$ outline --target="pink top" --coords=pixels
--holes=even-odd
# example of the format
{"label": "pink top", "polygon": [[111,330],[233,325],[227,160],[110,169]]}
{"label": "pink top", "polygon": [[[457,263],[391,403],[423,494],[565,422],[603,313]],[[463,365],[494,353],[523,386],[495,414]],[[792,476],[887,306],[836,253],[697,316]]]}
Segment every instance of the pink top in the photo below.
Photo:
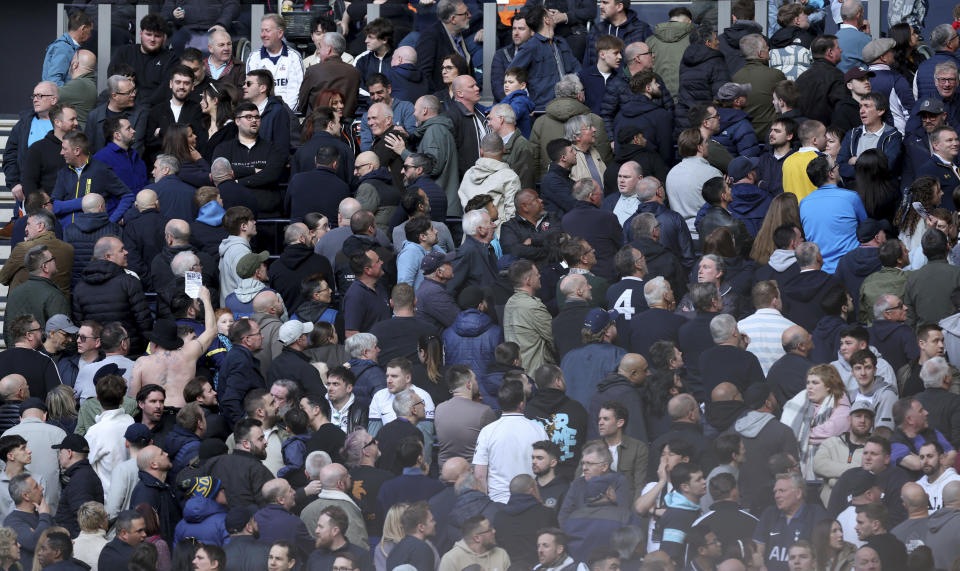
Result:
{"label": "pink top", "polygon": [[[849,421],[850,403],[848,398],[845,393],[839,402],[835,403],[832,413],[827,421],[811,428],[808,439],[809,443],[818,445],[828,438],[839,435],[849,430]],[[821,405],[815,404],[815,415]]]}

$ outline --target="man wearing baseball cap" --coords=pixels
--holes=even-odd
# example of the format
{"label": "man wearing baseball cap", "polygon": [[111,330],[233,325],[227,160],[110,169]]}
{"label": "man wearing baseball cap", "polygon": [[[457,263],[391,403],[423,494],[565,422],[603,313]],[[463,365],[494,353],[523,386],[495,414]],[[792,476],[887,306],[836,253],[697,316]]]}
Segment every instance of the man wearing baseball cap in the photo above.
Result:
{"label": "man wearing baseball cap", "polygon": [[904,156],[905,156],[902,181],[913,181],[919,168],[927,162],[933,152],[930,140],[930,135],[937,127],[947,124],[947,117],[946,108],[941,100],[936,97],[929,97],[918,101],[911,110],[910,117],[906,124],[906,131],[904,141]]}
{"label": "man wearing baseball cap", "polygon": [[744,223],[751,235],[755,236],[760,229],[772,198],[770,194],[759,188],[759,173],[758,169],[759,159],[754,157],[739,156],[733,160],[728,167],[728,174],[732,199],[728,207],[729,212]]}
{"label": "man wearing baseball cap", "polygon": [[42,345],[38,350],[45,353],[52,358],[57,360],[59,355],[65,351],[80,329],[64,314],[58,314],[50,317],[47,321],[45,327],[45,338]]}
{"label": "man wearing baseball cap", "polygon": [[862,50],[862,58],[869,68],[875,75],[871,82],[872,91],[887,95],[894,126],[904,134],[907,120],[916,101],[910,84],[903,75],[890,69],[896,57],[894,51],[896,44],[895,40],[888,38],[878,38],[869,42]]}
{"label": "man wearing baseball cap", "polygon": [[[231,568],[240,571],[260,571],[267,568],[267,563],[270,545],[258,541],[259,531],[254,515],[259,510],[255,504],[245,506],[237,506],[230,509],[225,520],[225,527],[230,536],[230,541],[223,547],[228,559],[231,563]],[[237,562],[235,567],[233,562]]]}
{"label": "man wearing baseball cap", "polygon": [[90,449],[86,440],[83,436],[76,434],[68,434],[61,443],[50,447],[58,451],[58,459],[64,478],[67,482],[62,490],[55,517],[55,523],[69,530],[73,538],[79,534],[80,528],[77,519],[77,512],[82,505],[88,501],[104,502],[104,493],[100,479],[89,463],[88,456]]}
{"label": "man wearing baseball cap", "polygon": [[846,132],[860,125],[859,108],[863,96],[872,91],[870,80],[875,74],[871,71],[865,70],[858,67],[853,67],[844,74],[842,80],[846,87],[843,96],[832,109],[832,118],[824,124],[835,126]]}
{"label": "man wearing baseball cap", "polygon": [[153,434],[147,426],[141,423],[133,423],[127,427],[124,433],[125,445],[130,457],[114,466],[111,476],[111,483],[105,504],[108,516],[112,520],[130,504],[130,500],[134,488],[139,481],[137,459],[141,451],[152,443]]}
{"label": "man wearing baseball cap", "polygon": [[717,92],[717,106],[716,110],[719,117],[719,132],[715,134],[714,139],[725,147],[734,156],[759,156],[761,148],[752,123],[752,118],[743,110],[746,106],[748,96],[751,92],[751,85],[729,82],[722,85]]}
{"label": "man wearing baseball cap", "polygon": [[225,294],[224,306],[231,310],[237,318],[250,316],[253,312],[253,298],[260,292],[267,289],[268,274],[265,262],[269,257],[269,251],[262,251],[258,253],[251,252],[242,256],[237,263],[236,272],[240,280],[236,288]]}
{"label": "man wearing baseball cap", "polygon": [[[620,361],[626,353],[624,349],[613,344],[617,338],[616,320],[619,315],[619,311],[594,308],[585,317],[581,331],[583,346],[570,351],[562,358],[561,367],[564,377],[570,384],[564,384],[567,396],[581,404],[584,408],[588,407],[597,385],[609,372],[617,370]],[[539,379],[537,381],[538,389],[541,388]]]}
{"label": "man wearing baseball cap", "polygon": [[310,346],[310,334],[314,328],[314,323],[291,320],[280,326],[278,334],[278,339],[282,345],[281,353],[273,359],[267,373],[267,380],[270,384],[279,379],[289,379],[294,381],[307,393],[313,393],[324,394],[326,390],[318,370],[310,364],[310,358],[303,353],[304,349]]}

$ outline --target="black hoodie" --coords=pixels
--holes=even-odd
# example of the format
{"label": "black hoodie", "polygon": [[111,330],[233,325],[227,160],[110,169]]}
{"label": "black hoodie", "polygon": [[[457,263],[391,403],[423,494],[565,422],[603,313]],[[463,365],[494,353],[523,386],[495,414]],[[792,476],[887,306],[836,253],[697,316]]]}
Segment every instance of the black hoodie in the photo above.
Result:
{"label": "black hoodie", "polygon": [[829,288],[840,284],[836,277],[821,270],[803,271],[780,286],[783,302],[783,313],[786,318],[803,327],[808,331],[812,331],[816,328],[818,320],[825,314],[820,306],[820,302]]}
{"label": "black hoodie", "polygon": [[311,275],[318,274],[324,276],[329,286],[334,287],[333,270],[326,256],[315,254],[313,247],[300,243],[293,243],[286,246],[278,259],[270,265],[268,272],[271,287],[280,293],[288,308],[297,308],[301,302],[300,295],[300,285],[303,280]]}
{"label": "black hoodie", "polygon": [[585,408],[578,402],[566,396],[564,392],[557,388],[540,389],[526,402],[525,417],[541,422],[551,440],[559,445],[561,452],[560,463],[556,472],[572,480],[577,465],[580,459],[580,452],[587,439],[588,414]]}
{"label": "black hoodie", "polygon": [[749,20],[738,20],[729,27],[718,37],[719,43],[719,50],[724,56],[729,73],[731,77],[745,65],[745,59],[740,49],[740,40],[747,35],[752,34],[759,34],[763,35],[763,29],[757,22]]}
{"label": "black hoodie", "polygon": [[643,253],[647,263],[648,272],[645,279],[649,280],[655,277],[662,276],[669,282],[676,299],[681,299],[687,290],[687,284],[686,273],[676,254],[650,238],[640,237],[632,240],[631,245]]}

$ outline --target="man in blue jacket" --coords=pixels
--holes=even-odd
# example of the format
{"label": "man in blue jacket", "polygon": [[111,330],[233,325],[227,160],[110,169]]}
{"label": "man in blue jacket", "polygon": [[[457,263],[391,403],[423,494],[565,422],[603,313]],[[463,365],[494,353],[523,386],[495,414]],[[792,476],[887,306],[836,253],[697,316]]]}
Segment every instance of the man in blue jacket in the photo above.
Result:
{"label": "man in blue jacket", "polygon": [[513,66],[513,61],[519,51],[520,47],[532,37],[534,33],[526,21],[522,12],[517,12],[512,19],[511,35],[512,43],[498,50],[494,56],[491,71],[491,82],[495,100],[499,102],[503,100],[505,96],[503,83],[506,70]]}
{"label": "man in blue jacket", "polygon": [[528,26],[536,31],[535,35],[521,46],[512,62],[512,67],[518,67],[527,71],[527,81],[528,91],[538,110],[542,110],[555,97],[555,86],[564,75],[579,72],[581,65],[574,57],[564,38],[556,37],[554,16],[542,5],[535,5],[525,9],[524,18]]}
{"label": "man in blue jacket", "polygon": [[875,148],[886,156],[889,173],[899,173],[903,137],[897,129],[884,120],[889,111],[889,103],[886,95],[882,93],[870,92],[861,97],[860,108],[861,125],[848,132],[844,137],[837,160],[841,175],[845,180],[852,181],[855,177],[855,166],[859,154],[868,149]]}
{"label": "man in blue jacket", "polygon": [[562,220],[563,227],[569,234],[585,239],[594,250],[597,262],[593,269],[594,273],[610,282],[616,281],[616,273],[613,263],[614,256],[623,243],[622,228],[615,214],[599,208],[602,203],[603,189],[593,179],[582,179],[573,185],[572,195],[576,202],[572,210],[565,215]]}
{"label": "man in blue jacket", "polygon": [[266,388],[266,384],[257,362],[252,353],[262,348],[263,336],[257,323],[251,319],[241,318],[230,327],[229,337],[232,345],[221,367],[220,374],[220,383],[221,389],[220,405],[224,415],[232,425],[242,418],[244,413],[242,404],[247,392],[257,388]]}
{"label": "man in blue jacket", "polygon": [[81,200],[84,195],[91,192],[99,194],[108,199],[108,211],[111,222],[118,222],[123,218],[124,214],[134,200],[134,195],[108,166],[91,157],[89,141],[84,133],[72,132],[65,136],[62,143],[62,154],[67,164],[60,171],[51,197],[54,201],[54,213],[60,217],[61,223],[65,226],[73,222],[73,214],[81,210]]}
{"label": "man in blue jacket", "polygon": [[103,126],[104,135],[109,142],[102,148],[94,154],[94,158],[110,167],[118,177],[132,192],[136,193],[143,189],[149,182],[144,161],[133,147],[136,139],[136,130],[128,118],[118,115],[104,119]]}
{"label": "man in blue jacket", "polygon": [[73,57],[83,43],[89,40],[92,34],[93,22],[89,15],[81,9],[77,9],[69,16],[67,32],[62,36],[58,38],[46,48],[46,52],[42,69],[42,81],[53,81],[58,87],[62,86],[70,80],[70,67]]}

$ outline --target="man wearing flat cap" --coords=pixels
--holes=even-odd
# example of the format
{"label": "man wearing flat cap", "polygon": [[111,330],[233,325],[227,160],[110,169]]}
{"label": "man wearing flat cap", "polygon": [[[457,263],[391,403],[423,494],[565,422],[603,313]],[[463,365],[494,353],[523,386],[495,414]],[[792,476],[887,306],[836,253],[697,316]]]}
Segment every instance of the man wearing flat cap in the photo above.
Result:
{"label": "man wearing flat cap", "polygon": [[878,38],[871,41],[863,48],[862,58],[869,68],[875,75],[871,80],[871,91],[882,93],[888,97],[893,124],[901,133],[905,133],[907,118],[916,101],[910,84],[904,76],[891,68],[896,56],[894,50],[896,43],[892,38]]}
{"label": "man wearing flat cap", "polygon": [[85,438],[77,434],[68,434],[60,444],[52,445],[52,449],[58,450],[58,461],[67,482],[62,491],[54,520],[56,524],[67,529],[74,539],[79,535],[80,529],[77,518],[77,511],[86,501],[104,502],[104,491],[99,477],[89,463],[88,458],[90,448]]}

